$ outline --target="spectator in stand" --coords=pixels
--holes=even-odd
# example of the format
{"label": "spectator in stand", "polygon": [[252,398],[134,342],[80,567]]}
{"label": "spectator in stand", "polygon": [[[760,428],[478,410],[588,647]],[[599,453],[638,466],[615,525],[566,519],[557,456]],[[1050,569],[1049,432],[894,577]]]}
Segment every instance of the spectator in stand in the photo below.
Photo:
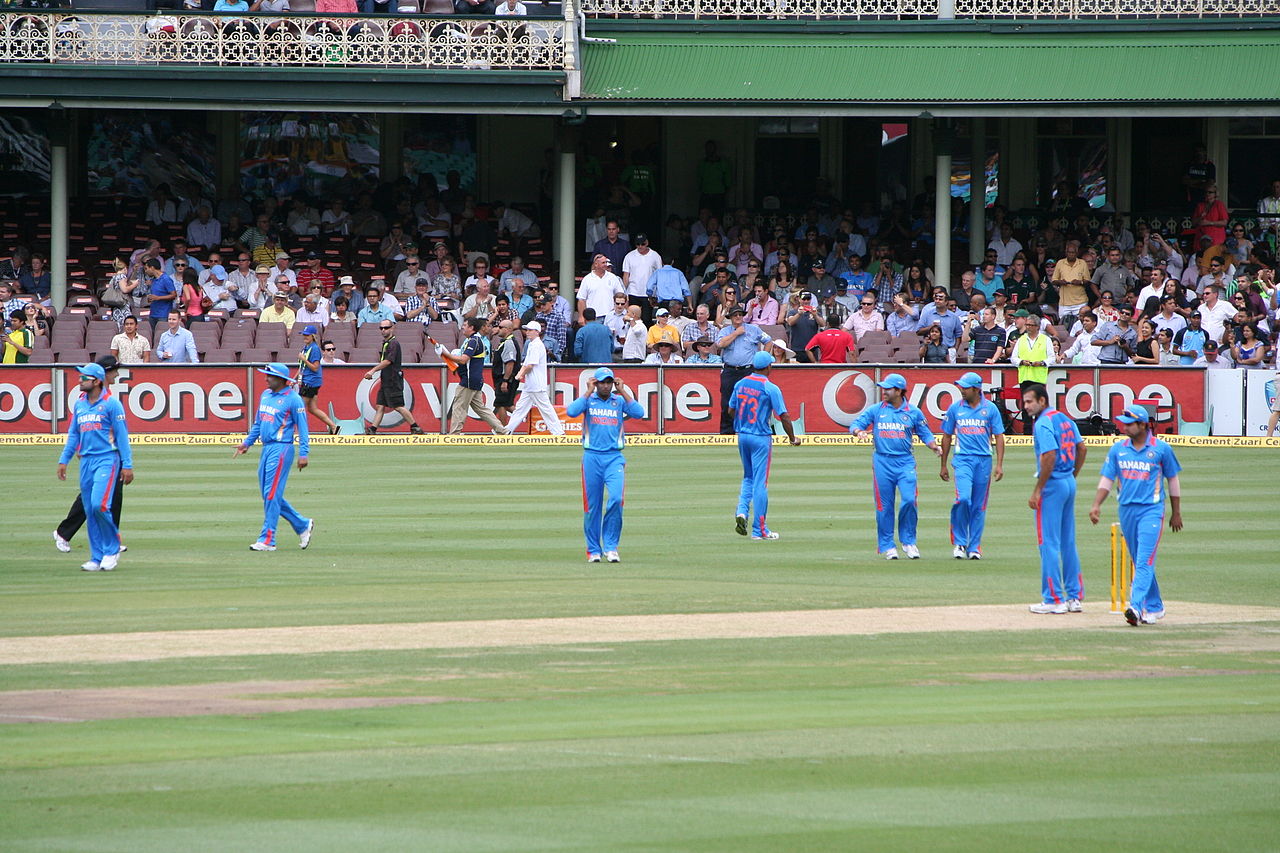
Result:
{"label": "spectator in stand", "polygon": [[683,273],[668,262],[654,272],[648,283],[648,296],[651,304],[658,305],[675,303],[692,311],[692,296],[689,284]]}
{"label": "spectator in stand", "polygon": [[259,279],[251,262],[251,255],[247,252],[236,252],[236,262],[234,268],[229,271],[226,279],[228,286],[235,285],[234,296],[238,303],[253,307],[261,307],[252,305],[254,295]]}
{"label": "spectator in stand", "polygon": [[[433,244],[432,251],[432,259],[422,266],[422,273],[427,277],[429,281],[440,272],[441,265],[445,258],[450,257],[447,245],[442,241],[437,241]],[[532,279],[536,284],[536,276]],[[522,267],[523,270],[523,261],[521,261]]]}
{"label": "spectator in stand", "polygon": [[429,286],[426,279],[420,277],[415,284],[415,293],[407,299],[404,305],[406,322],[416,322],[427,327],[432,321],[439,319],[440,313],[435,299],[431,296]]}
{"label": "spectator in stand", "polygon": [[1211,369],[1228,369],[1232,367],[1231,363],[1220,357],[1219,348],[1218,344],[1212,340],[1207,340],[1204,344],[1203,353],[1193,362],[1193,366]]}
{"label": "spectator in stand", "polygon": [[609,269],[616,274],[623,270],[623,264],[627,255],[632,249],[631,243],[621,237],[621,228],[619,222],[615,219],[607,219],[606,224],[606,236],[596,242],[592,249],[593,254],[603,254],[609,262]]}
{"label": "spectator in stand", "polygon": [[1122,305],[1117,308],[1118,318],[1115,322],[1107,321],[1102,323],[1093,337],[1093,343],[1101,347],[1099,356],[1102,365],[1126,365],[1135,355],[1138,334],[1136,329],[1131,322],[1133,311],[1129,305]]}
{"label": "spectator in stand", "polygon": [[683,359],[676,351],[676,344],[669,340],[658,341],[654,352],[649,354],[642,363],[654,365],[671,365],[683,363]]}
{"label": "spectator in stand", "polygon": [[874,292],[868,291],[860,298],[859,310],[851,313],[842,326],[846,331],[850,331],[857,342],[860,342],[864,334],[869,331],[880,331],[885,329],[884,317],[877,308]]}
{"label": "spectator in stand", "polygon": [[1168,330],[1172,337],[1187,326],[1187,322],[1176,310],[1176,299],[1172,296],[1164,296],[1160,301],[1160,312],[1151,319],[1156,331]]}
{"label": "spectator in stand", "polygon": [[819,301],[844,293],[846,287],[843,279],[839,279],[827,273],[825,266],[825,259],[818,258],[814,260],[811,273],[806,285],[806,289],[814,294]]}
{"label": "spectator in stand", "polygon": [[682,330],[681,337],[684,353],[687,356],[694,352],[694,342],[704,338],[708,338],[714,341],[718,338],[719,328],[710,319],[710,307],[703,304],[696,306],[694,320]]}
{"label": "spectator in stand", "polygon": [[488,261],[483,258],[476,258],[473,265],[473,274],[466,279],[462,291],[467,294],[473,293],[482,281],[489,283],[489,294],[496,293],[499,281],[490,275]]}
{"label": "spectator in stand", "polygon": [[1114,296],[1117,302],[1121,300],[1128,294],[1136,290],[1138,280],[1137,276],[1124,265],[1123,253],[1117,246],[1107,250],[1106,261],[1098,266],[1090,279],[1099,293],[1108,292]]}
{"label": "spectator in stand", "polygon": [[943,339],[943,333],[941,327],[937,324],[933,324],[925,331],[919,353],[919,359],[922,363],[931,364],[950,363],[954,361],[953,348],[947,347]]}
{"label": "spectator in stand", "polygon": [[259,325],[270,323],[280,323],[291,329],[296,320],[296,313],[289,307],[287,294],[277,290],[272,297],[272,305],[261,312],[258,321]]}
{"label": "spectator in stand", "polygon": [[716,341],[716,348],[720,353],[724,363],[720,378],[721,434],[734,434],[733,410],[731,409],[733,390],[738,381],[750,374],[754,356],[760,349],[760,345],[772,343],[770,337],[758,327],[745,322],[745,310],[740,305],[729,314],[729,324],[720,329]]}
{"label": "spectator in stand", "polygon": [[1173,339],[1174,333],[1166,328],[1157,330],[1157,349],[1158,365],[1163,366],[1177,366],[1181,365],[1181,359],[1173,350]]}
{"label": "spectator in stand", "polygon": [[486,276],[477,280],[474,292],[466,298],[461,309],[464,319],[475,318],[487,319],[495,313],[497,308],[495,295],[491,292],[491,287],[495,284],[494,280]]}
{"label": "spectator in stand", "polygon": [[847,355],[856,352],[856,344],[852,335],[840,327],[839,318],[835,315],[828,315],[826,322],[827,328],[811,338],[805,348],[816,362],[843,364],[849,361]]}
{"label": "spectator in stand", "polygon": [[1207,332],[1202,326],[1202,314],[1198,311],[1193,311],[1188,318],[1188,326],[1175,334],[1173,347],[1174,351],[1180,358],[1183,366],[1191,366],[1202,355],[1205,349],[1205,344],[1211,340]]}
{"label": "spectator in stand", "polygon": [[1155,328],[1151,321],[1143,319],[1137,324],[1138,328],[1137,339],[1132,360],[1134,364],[1147,365],[1158,365],[1160,361],[1158,352]]}
{"label": "spectator in stand", "polygon": [[32,295],[43,304],[48,304],[52,289],[51,276],[46,264],[46,258],[41,254],[35,253],[31,255],[29,264],[17,278],[20,292]]}
{"label": "spectator in stand", "polygon": [[1237,268],[1249,262],[1254,246],[1253,241],[1249,240],[1243,224],[1237,223],[1232,226],[1230,234],[1225,242],[1226,247],[1230,253],[1233,263]]}
{"label": "spectator in stand", "polygon": [[1058,305],[1058,315],[1061,324],[1069,326],[1077,315],[1089,305],[1091,300],[1096,302],[1099,295],[1093,283],[1087,262],[1079,256],[1080,246],[1078,241],[1072,240],[1067,243],[1065,249],[1066,256],[1056,264],[1050,281],[1057,287]]}
{"label": "spectator in stand", "polygon": [[[419,256],[415,254],[408,256],[405,261],[406,268],[397,276],[393,289],[393,293],[415,293],[415,286],[418,279],[423,277],[420,268],[421,264]],[[483,262],[477,261],[478,266]]]}
{"label": "spectator in stand", "polygon": [[379,254],[383,260],[384,270],[390,275],[398,275],[399,271],[408,255],[416,250],[416,243],[406,234],[403,222],[398,221],[393,223],[388,234],[383,239],[379,248]]}
{"label": "spectator in stand", "polygon": [[635,236],[636,248],[626,254],[622,264],[622,284],[631,305],[639,305],[647,322],[651,315],[650,292],[650,281],[658,270],[664,265],[659,254],[650,248],[647,235],[638,232]]}
{"label": "spectator in stand", "polygon": [[1258,223],[1263,232],[1269,231],[1280,233],[1280,178],[1271,182],[1270,187],[1271,195],[1260,199],[1257,205],[1257,212],[1265,217],[1260,219]]}
{"label": "spectator in stand", "polygon": [[338,356],[336,345],[330,341],[324,341],[321,347],[321,366],[341,365],[347,363]]}
{"label": "spectator in stand", "polygon": [[322,286],[324,296],[330,294],[335,286],[335,279],[333,273],[323,266],[321,255],[314,251],[310,251],[305,255],[305,267],[296,273],[295,279],[300,290],[308,293],[314,283],[318,283]]}
{"label": "spectator in stand", "polygon": [[1244,323],[1241,327],[1239,336],[1236,340],[1232,349],[1232,355],[1236,368],[1255,369],[1264,367],[1267,347],[1267,341],[1260,338],[1257,326],[1252,323]]}
{"label": "spectator in stand", "polygon": [[[777,247],[766,256],[763,268],[764,272],[775,279],[779,276],[778,267],[784,261],[787,265],[788,276],[793,276],[799,263],[798,257],[791,248],[791,243],[783,236],[777,242]],[[792,284],[788,283],[788,290]],[[774,290],[778,289],[775,284]]]}
{"label": "spectator in stand", "polygon": [[933,302],[922,309],[916,328],[917,333],[936,325],[940,327],[944,347],[955,348],[963,332],[963,317],[957,312],[947,308],[948,291],[943,287],[938,285],[933,291]]}
{"label": "spectator in stand", "polygon": [[778,301],[771,296],[765,283],[758,281],[754,285],[752,298],[745,304],[746,316],[746,322],[758,325],[777,325],[780,308]]}
{"label": "spectator in stand", "polygon": [[500,0],[494,12],[495,16],[518,16],[522,17],[527,15],[527,9],[524,3],[514,0]]}
{"label": "spectator in stand", "polygon": [[[205,322],[205,313],[204,294],[198,283],[198,277],[188,266],[186,260],[179,260],[175,266],[176,279],[181,282],[179,286],[181,295],[179,304],[186,315],[186,321],[187,325],[194,321]],[[212,307],[211,300],[208,307]]]}
{"label": "spectator in stand", "polygon": [[197,211],[197,217],[187,225],[186,232],[187,244],[193,246],[201,246],[208,250],[220,246],[222,238],[222,227],[221,222],[211,217],[211,211],[208,205],[200,205]]}
{"label": "spectator in stand", "polygon": [[614,338],[612,333],[597,316],[594,308],[586,307],[581,314],[583,322],[574,339],[574,354],[578,362],[588,364],[607,364],[613,362]]}
{"label": "spectator in stand", "polygon": [[380,326],[388,322],[394,324],[395,317],[393,312],[383,304],[381,287],[371,284],[367,291],[364,306],[357,315],[357,326],[361,327],[368,323],[374,323]]}
{"label": "spectator in stand", "polygon": [[685,364],[700,364],[704,365],[723,364],[723,359],[712,351],[714,341],[710,338],[700,338],[689,343],[694,353],[685,358]]}
{"label": "spectator in stand", "polygon": [[145,336],[138,334],[138,321],[136,317],[130,316],[125,318],[123,325],[123,331],[112,339],[110,347],[111,353],[117,360],[119,364],[128,365],[146,363],[150,361],[151,349],[150,343]]}
{"label": "spectator in stand", "polygon": [[186,239],[178,238],[172,241],[172,256],[166,260],[164,268],[167,273],[177,279],[178,277],[175,273],[175,264],[181,261],[187,268],[194,269],[198,275],[204,271],[204,265],[196,258],[188,253],[188,245]]}
{"label": "spectator in stand", "polygon": [[1226,240],[1226,227],[1230,216],[1224,204],[1219,200],[1216,184],[1208,181],[1204,188],[1204,198],[1195,205],[1192,222],[1198,242],[1205,237],[1209,237],[1214,245],[1224,244]]}
{"label": "spectator in stand", "polygon": [[958,309],[962,311],[970,311],[973,295],[983,295],[974,286],[976,279],[976,274],[970,270],[966,270],[961,274],[960,285],[952,290],[950,295],[955,301]]}
{"label": "spectator in stand", "polygon": [[1000,226],[999,235],[990,241],[988,248],[995,251],[997,265],[1008,268],[1017,254],[1023,250],[1022,244],[1013,237],[1012,226],[1009,222],[1003,222]]}
{"label": "spectator in stand", "polygon": [[1004,330],[997,325],[995,309],[989,306],[982,309],[979,315],[970,314],[966,319],[963,333],[959,346],[960,351],[969,352],[971,347],[970,361],[975,364],[995,364],[1003,359],[1007,339]]}
{"label": "spectator in stand", "polygon": [[356,316],[350,309],[350,304],[345,296],[339,295],[332,301],[332,309],[330,317],[330,324],[335,324],[356,323]]}
{"label": "spectator in stand", "polygon": [[593,257],[591,270],[582,279],[576,295],[577,310],[580,317],[588,306],[593,309],[598,317],[606,317],[610,312],[611,306],[617,295],[628,295],[620,278],[608,270],[608,257],[602,253],[596,253]]}
{"label": "spectator in stand", "polygon": [[[723,326],[728,323],[728,316],[731,311],[742,306],[736,286],[725,282],[716,281],[716,290],[718,297],[718,305],[716,311],[716,325]],[[718,273],[718,277],[722,277],[726,274],[722,271]]]}
{"label": "spectator in stand", "polygon": [[161,261],[157,258],[150,258],[143,263],[144,274],[149,282],[149,296],[148,301],[150,322],[153,333],[157,325],[165,321],[175,308],[178,294],[177,286],[172,278],[163,272]]}
{"label": "spectator in stand", "polygon": [[27,364],[34,350],[35,336],[33,330],[27,327],[27,317],[24,309],[15,309],[9,316],[9,330],[3,337],[3,355],[0,363],[7,364]]}
{"label": "spectator in stand", "polygon": [[622,361],[626,363],[641,363],[646,356],[648,328],[644,325],[639,306],[628,306],[624,325],[624,332],[622,338],[622,349],[621,353]]}
{"label": "spectator in stand", "polygon": [[679,330],[670,323],[670,315],[668,310],[660,307],[655,313],[655,324],[648,329],[646,339],[647,349],[651,352],[655,351],[658,344],[663,341],[669,341],[675,350],[679,348],[681,335]]}
{"label": "spectator in stand", "polygon": [[439,300],[444,299],[461,300],[462,288],[462,281],[456,270],[454,261],[451,257],[447,257],[441,262],[440,271],[432,280],[432,295]]}
{"label": "spectator in stand", "polygon": [[886,317],[885,326],[891,337],[896,337],[903,332],[908,331],[914,332],[918,326],[919,312],[910,305],[903,294],[899,293],[892,298],[892,310]]}
{"label": "spectator in stand", "polygon": [[1218,288],[1221,293],[1225,293],[1231,289],[1234,268],[1228,266],[1224,257],[1217,256],[1210,259],[1209,264],[1209,272],[1205,275],[1198,277],[1195,283],[1195,292],[1199,295],[1203,295],[1208,287],[1213,286]]}
{"label": "spectator in stand", "polygon": [[553,295],[549,287],[547,292],[543,297],[541,302],[536,308],[534,319],[540,324],[542,331],[542,339],[550,361],[562,361],[566,351],[568,340],[568,324],[564,314],[557,307],[558,294]]}
{"label": "spectator in stand", "polygon": [[730,263],[734,265],[736,273],[739,277],[747,275],[749,262],[753,259],[760,263],[764,262],[764,252],[762,246],[753,240],[753,230],[748,226],[743,226],[738,229],[736,237],[737,241],[728,251]]}
{"label": "spectator in stand", "polygon": [[903,292],[904,282],[902,273],[895,270],[895,263],[888,254],[888,246],[881,245],[877,249],[878,257],[873,267],[875,271],[872,286],[877,298],[877,303],[883,310],[892,311],[897,297]]}
{"label": "spectator in stand", "polygon": [[1027,262],[1024,256],[1019,255],[1013,261],[1004,278],[1005,285],[1003,291],[1013,306],[1034,305],[1038,303],[1038,297],[1040,289],[1035,279],[1027,271]]}
{"label": "spectator in stand", "polygon": [[1211,340],[1221,343],[1223,331],[1228,323],[1234,317],[1235,309],[1229,302],[1221,299],[1221,288],[1212,285],[1205,288],[1203,300],[1198,309],[1201,319],[1203,328]]}
{"label": "spectator in stand", "polygon": [[821,327],[817,310],[813,303],[813,295],[806,290],[798,294],[794,294],[786,309],[784,324],[789,328],[790,345],[797,353],[799,359],[806,362],[810,361],[811,357],[805,345],[817,335]]}
{"label": "spectator in stand", "polygon": [[[511,295],[516,280],[520,280],[526,289],[530,289],[536,286],[538,280],[536,274],[525,267],[524,259],[518,255],[514,255],[510,261],[510,267],[501,274],[499,282],[499,292]],[[443,244],[438,244],[437,254],[443,248]]]}
{"label": "spectator in stand", "polygon": [[183,327],[181,314],[175,310],[166,317],[167,327],[157,340],[154,349],[157,362],[172,364],[185,363],[198,363],[199,359],[195,341],[190,331]]}
{"label": "spectator in stand", "polygon": [[296,314],[294,321],[306,327],[314,326],[322,332],[329,322],[329,313],[326,307],[322,307],[319,303],[320,297],[314,293],[310,293],[303,299],[303,304]]}
{"label": "spectator in stand", "polygon": [[1004,280],[997,273],[995,260],[984,260],[979,269],[979,274],[975,280],[974,287],[977,291],[982,293],[989,302],[994,300],[994,293],[998,290],[1004,290],[1006,286]]}
{"label": "spectator in stand", "polygon": [[357,314],[365,305],[364,295],[355,288],[354,278],[350,276],[343,276],[339,279],[338,287],[333,296],[335,303],[340,296],[347,301],[349,310],[353,315]]}

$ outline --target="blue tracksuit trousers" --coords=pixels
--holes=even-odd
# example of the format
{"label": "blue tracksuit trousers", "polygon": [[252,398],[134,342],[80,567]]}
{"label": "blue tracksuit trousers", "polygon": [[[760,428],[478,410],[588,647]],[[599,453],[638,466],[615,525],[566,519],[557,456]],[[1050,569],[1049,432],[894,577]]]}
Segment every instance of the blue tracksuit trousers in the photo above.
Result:
{"label": "blue tracksuit trousers", "polygon": [[894,530],[895,488],[901,495],[902,503],[897,515],[898,535],[903,545],[915,545],[917,540],[917,501],[918,489],[914,456],[908,455],[898,456],[878,453],[873,455],[873,484],[875,497],[878,551],[883,553],[895,547]]}
{"label": "blue tracksuit trousers", "polygon": [[587,554],[598,554],[618,550],[623,521],[625,478],[625,459],[620,451],[601,452],[588,450],[583,453],[582,469],[584,524]]}
{"label": "blue tracksuit trousers", "polygon": [[1134,566],[1133,582],[1128,598],[1133,609],[1148,612],[1161,612],[1164,607],[1155,572],[1157,550],[1164,526],[1164,503],[1157,505],[1133,505],[1119,504],[1119,520]]}
{"label": "blue tracksuit trousers", "polygon": [[768,495],[767,486],[772,450],[772,436],[738,433],[738,443],[743,469],[743,477],[737,507],[737,514],[747,516],[750,520],[752,536],[761,536],[768,532],[766,521],[768,506]]}
{"label": "blue tracksuit trousers", "polygon": [[1074,477],[1050,477],[1044,488],[1039,508],[1036,512],[1035,519],[1042,571],[1042,600],[1046,603],[1060,603],[1064,600],[1083,600],[1083,579],[1081,565],[1076,545],[1075,516],[1076,481]]}
{"label": "blue tracksuit trousers", "polygon": [[82,456],[80,462],[80,494],[86,517],[91,558],[95,562],[100,562],[102,557],[119,553],[120,540],[119,531],[112,514],[112,502],[121,464],[118,455],[112,454]]}
{"label": "blue tracksuit trousers", "polygon": [[953,544],[961,546],[968,552],[980,552],[990,486],[993,461],[990,456],[963,455],[955,457],[953,475],[955,490],[955,500],[951,512],[951,537]]}
{"label": "blue tracksuit trousers", "polygon": [[281,515],[290,524],[295,532],[301,534],[308,526],[310,520],[300,515],[288,502],[284,496],[292,462],[294,458],[295,448],[292,443],[269,443],[263,445],[259,468],[259,480],[264,503],[264,525],[258,541],[271,545],[276,545],[276,531]]}

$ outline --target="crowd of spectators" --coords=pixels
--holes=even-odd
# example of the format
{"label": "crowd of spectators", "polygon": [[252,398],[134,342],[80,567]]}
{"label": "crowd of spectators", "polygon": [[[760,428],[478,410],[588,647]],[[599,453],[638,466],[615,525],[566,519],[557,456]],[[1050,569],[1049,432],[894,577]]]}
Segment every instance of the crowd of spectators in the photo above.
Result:
{"label": "crowd of spectators", "polygon": [[[1015,343],[1030,324],[1050,334],[1056,363],[1259,367],[1274,361],[1277,302],[1273,254],[1280,216],[1232,221],[1207,181],[1191,213],[1192,228],[1175,234],[1065,205],[1036,229],[1018,228],[998,205],[991,213],[983,262],[941,276],[931,266],[930,199],[879,211],[867,204],[843,206],[821,182],[808,209],[793,218],[704,206],[694,218],[669,217],[662,230],[662,246],[634,224],[653,220],[606,215],[602,205],[588,221],[582,279],[567,287],[552,279],[537,209],[476,200],[451,172],[440,190],[434,176],[359,188],[353,199],[295,197],[239,200],[178,199],[159,186],[141,217],[157,236],[116,257],[88,300],[98,323],[110,320],[117,330],[110,349],[123,361],[196,360],[206,348],[229,354],[201,325],[253,319],[258,326],[317,327],[323,339],[343,325],[355,329],[389,320],[426,329],[456,330],[468,318],[488,319],[490,334],[512,336],[525,321],[539,320],[550,357],[555,361],[713,364],[722,359],[726,337],[742,323],[761,329],[782,362],[1016,363]],[[44,254],[18,246],[0,266],[0,301],[9,327],[17,310],[40,350],[59,321],[49,306],[51,280]],[[160,334],[193,330],[198,347],[158,345]],[[1280,211],[1280,180],[1258,212]],[[612,186],[601,198],[629,198],[626,184]]]}

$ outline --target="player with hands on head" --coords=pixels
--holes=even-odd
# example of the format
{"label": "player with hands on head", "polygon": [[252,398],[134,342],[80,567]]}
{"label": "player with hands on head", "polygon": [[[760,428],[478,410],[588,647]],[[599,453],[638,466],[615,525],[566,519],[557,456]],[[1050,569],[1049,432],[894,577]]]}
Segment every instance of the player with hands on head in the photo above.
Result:
{"label": "player with hands on head", "polygon": [[621,451],[625,443],[624,420],[644,417],[644,411],[625,384],[616,378],[611,369],[601,366],[587,382],[585,394],[570,402],[566,408],[567,417],[583,416],[583,451],[582,472],[584,515],[584,529],[588,562],[599,563],[602,557],[613,564],[620,561],[618,550],[623,520],[623,499],[625,488],[625,460]]}
{"label": "player with hands on head", "polygon": [[1114,486],[1117,490],[1118,514],[1125,542],[1134,566],[1132,584],[1123,618],[1131,625],[1153,624],[1163,617],[1165,610],[1156,576],[1156,554],[1163,528],[1165,485],[1167,479],[1170,510],[1169,528],[1176,533],[1183,529],[1179,473],[1181,467],[1170,445],[1158,439],[1150,429],[1148,412],[1140,406],[1132,406],[1116,417],[1126,438],[1113,444],[1103,465],[1096,495],[1089,513],[1091,524],[1099,524],[1101,508]]}

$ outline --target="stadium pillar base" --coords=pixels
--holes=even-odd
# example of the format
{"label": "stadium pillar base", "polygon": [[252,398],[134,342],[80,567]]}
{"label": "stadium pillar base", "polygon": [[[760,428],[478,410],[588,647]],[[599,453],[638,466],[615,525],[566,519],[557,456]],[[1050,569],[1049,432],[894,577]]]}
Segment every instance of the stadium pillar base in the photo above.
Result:
{"label": "stadium pillar base", "polygon": [[988,241],[985,237],[985,183],[986,139],[985,118],[971,118],[970,123],[971,163],[970,176],[970,188],[969,263],[976,266],[982,262]]}

